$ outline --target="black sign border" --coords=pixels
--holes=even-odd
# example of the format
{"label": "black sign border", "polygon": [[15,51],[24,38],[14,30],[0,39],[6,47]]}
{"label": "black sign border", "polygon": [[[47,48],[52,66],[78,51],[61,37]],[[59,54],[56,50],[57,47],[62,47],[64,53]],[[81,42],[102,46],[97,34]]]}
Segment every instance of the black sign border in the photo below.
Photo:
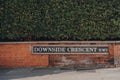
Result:
{"label": "black sign border", "polygon": [[[107,45],[31,45],[31,48],[32,54],[109,54],[109,46]],[[89,48],[96,47],[107,47],[108,48],[108,52],[106,53],[101,53],[103,52],[99,53],[80,53],[78,52],[74,53],[70,52],[66,53],[68,52],[62,53],[64,52],[60,53],[55,53],[57,52],[53,53],[52,52],[44,53],[34,53],[33,51],[33,47],[36,46],[41,46],[45,47],[43,46],[50,47],[57,47],[55,46],[60,47],[91,47]]]}

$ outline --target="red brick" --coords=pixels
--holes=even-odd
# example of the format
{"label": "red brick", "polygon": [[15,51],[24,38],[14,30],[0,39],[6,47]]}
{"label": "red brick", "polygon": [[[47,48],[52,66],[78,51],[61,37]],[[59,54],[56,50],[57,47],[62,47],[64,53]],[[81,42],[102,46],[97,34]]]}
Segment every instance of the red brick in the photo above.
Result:
{"label": "red brick", "polygon": [[[89,43],[84,43],[86,44],[78,43],[53,43],[55,44],[51,43],[49,43],[45,42],[47,43],[42,44],[44,43],[34,43],[26,44],[28,43],[10,44],[0,44],[0,67],[25,67],[32,66],[36,67],[41,66],[45,66],[58,65],[56,62],[61,62],[62,56],[65,56],[67,59],[79,61],[81,60],[85,60],[89,59],[95,61],[97,63],[108,63],[107,61],[112,58],[117,59],[115,60],[119,60],[120,56],[120,44],[118,45],[112,43],[110,44],[99,42],[100,43],[96,43],[93,45],[105,45],[107,44],[109,47],[109,54],[72,54],[62,55],[58,54],[46,55],[40,55],[40,54],[38,55],[32,54],[31,50],[30,52],[30,47],[33,45],[61,45],[65,46],[66,45],[92,45]],[[120,65],[120,62],[119,63]]]}
{"label": "red brick", "polygon": [[[48,55],[46,55],[43,57],[42,58],[39,54],[38,56],[36,55],[31,55],[31,52],[29,48],[31,45],[29,44],[3,44],[5,45],[1,44],[0,45],[0,67],[18,67],[33,66],[48,66]],[[45,63],[41,63],[41,61],[43,61],[46,60]]]}

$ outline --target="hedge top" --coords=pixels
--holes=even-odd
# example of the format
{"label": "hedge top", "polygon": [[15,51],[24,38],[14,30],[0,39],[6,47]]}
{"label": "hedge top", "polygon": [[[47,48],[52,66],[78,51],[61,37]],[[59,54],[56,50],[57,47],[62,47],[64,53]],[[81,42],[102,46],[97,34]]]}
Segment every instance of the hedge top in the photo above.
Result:
{"label": "hedge top", "polygon": [[38,40],[36,41],[51,40],[120,40],[120,0],[0,0],[0,24],[1,22],[0,31],[0,41],[31,41]]}

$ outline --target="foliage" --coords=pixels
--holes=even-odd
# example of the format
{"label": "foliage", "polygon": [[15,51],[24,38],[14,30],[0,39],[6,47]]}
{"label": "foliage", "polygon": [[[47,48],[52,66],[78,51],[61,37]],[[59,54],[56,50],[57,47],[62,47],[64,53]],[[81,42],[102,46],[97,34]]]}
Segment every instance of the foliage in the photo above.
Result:
{"label": "foliage", "polygon": [[1,22],[0,31],[0,41],[8,41],[6,40],[13,41],[19,41],[42,40],[113,40],[120,39],[120,0],[0,0],[0,24]]}

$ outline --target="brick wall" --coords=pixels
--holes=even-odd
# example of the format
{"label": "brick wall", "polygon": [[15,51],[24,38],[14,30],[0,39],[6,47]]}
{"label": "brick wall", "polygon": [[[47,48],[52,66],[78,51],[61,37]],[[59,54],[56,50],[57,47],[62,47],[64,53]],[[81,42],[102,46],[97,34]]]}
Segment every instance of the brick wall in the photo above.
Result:
{"label": "brick wall", "polygon": [[114,44],[114,61],[115,59],[114,63],[115,62],[114,64],[117,66],[120,66],[120,43],[116,43],[118,44]]}
{"label": "brick wall", "polygon": [[[109,51],[109,53],[107,54],[100,54],[102,53],[96,54],[67,54],[61,55],[55,54],[57,55],[53,54],[49,55],[49,62],[51,66],[55,66],[70,67],[99,67],[97,68],[102,67],[113,67],[114,65],[114,44],[104,43],[100,42],[99,44],[98,42],[93,44],[89,43],[79,43],[75,44],[77,43],[71,43],[74,45],[88,45],[86,46],[92,45],[90,46],[95,45],[93,46],[97,45],[96,46],[108,45]],[[65,45],[69,45],[71,44],[67,44]],[[59,43],[58,45],[60,45]]]}
{"label": "brick wall", "polygon": [[0,44],[0,67],[23,67],[34,66],[38,67],[36,66],[48,66],[48,55],[33,55],[30,50],[30,46],[32,45],[29,44]]}
{"label": "brick wall", "polygon": [[[59,41],[51,42],[48,41],[44,42],[10,42],[12,43],[8,42],[0,43],[0,67],[8,67],[6,68],[15,67],[41,67],[54,66],[58,66],[62,67],[64,66],[81,67],[110,67],[115,65],[119,65],[120,63],[120,42],[118,41],[85,41]],[[31,47],[31,46],[35,45],[68,45],[101,45],[108,45],[109,49],[109,54],[51,54],[47,55],[47,54],[42,55],[38,54],[32,54]]]}

